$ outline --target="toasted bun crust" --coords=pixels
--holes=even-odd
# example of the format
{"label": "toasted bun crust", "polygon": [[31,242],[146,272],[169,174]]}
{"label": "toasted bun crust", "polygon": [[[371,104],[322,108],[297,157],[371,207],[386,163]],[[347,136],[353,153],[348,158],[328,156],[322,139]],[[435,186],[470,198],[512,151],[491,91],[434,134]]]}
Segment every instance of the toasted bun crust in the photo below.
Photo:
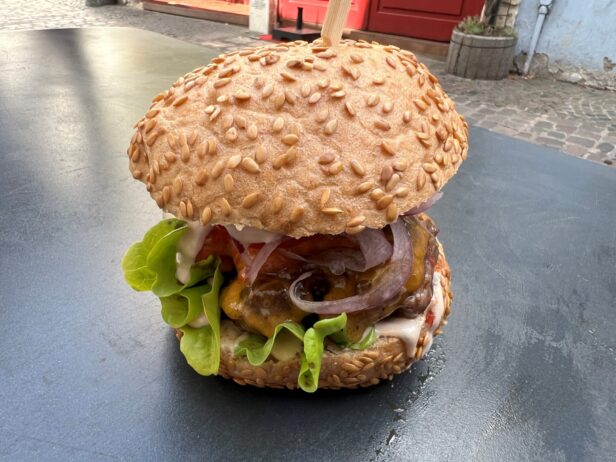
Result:
{"label": "toasted bun crust", "polygon": [[[384,379],[389,379],[409,368],[412,363],[422,358],[432,342],[432,335],[424,322],[414,356],[408,357],[406,346],[398,337],[380,337],[370,348],[363,350],[339,349],[326,349],[323,355],[318,388],[331,389],[364,387],[377,384]],[[268,360],[260,366],[252,366],[245,357],[236,357],[233,353],[236,340],[243,332],[232,321],[223,321],[221,328],[221,357],[219,375],[232,380],[239,384],[263,387],[296,389],[300,366],[299,357],[286,361]],[[441,275],[441,283],[445,308],[440,324],[432,334],[439,335],[451,310],[452,293],[450,286],[450,269],[445,258],[442,247],[439,242],[440,255],[434,270]]]}
{"label": "toasted bun crust", "polygon": [[380,228],[397,219],[399,214],[424,202],[446,183],[467,156],[467,125],[435,78],[413,53],[392,46],[346,41],[333,48],[324,48],[319,40],[311,44],[296,42],[241,50],[214,58],[209,66],[198,68],[177,80],[170,89],[156,96],[149,111],[138,123],[128,151],[132,175],[143,182],[160,207],[183,219],[200,219],[204,223],[247,225],[296,237],[314,234],[356,233],[365,227]]}

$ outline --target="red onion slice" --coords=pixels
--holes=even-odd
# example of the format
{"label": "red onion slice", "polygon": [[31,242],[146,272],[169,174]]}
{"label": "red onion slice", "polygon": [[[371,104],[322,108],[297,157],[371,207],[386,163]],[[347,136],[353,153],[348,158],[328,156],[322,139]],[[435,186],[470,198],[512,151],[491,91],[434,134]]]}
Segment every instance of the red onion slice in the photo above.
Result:
{"label": "red onion slice", "polygon": [[415,207],[408,210],[402,214],[403,216],[416,215],[424,212],[431,208],[438,200],[440,200],[443,195],[442,191],[438,191],[432,196],[427,200],[421,204]]}
{"label": "red onion slice", "polygon": [[333,274],[338,275],[344,274],[348,270],[359,272],[364,272],[385,262],[391,258],[392,252],[392,246],[387,239],[383,231],[379,229],[368,229],[364,230],[355,237],[360,247],[360,250],[346,249],[340,249],[328,250],[311,257],[306,258],[284,249],[278,250],[281,254],[288,258],[328,268]]}
{"label": "red onion slice", "polygon": [[394,242],[390,265],[385,271],[378,282],[371,287],[366,293],[334,301],[314,302],[301,299],[297,293],[299,284],[313,273],[304,273],[291,284],[289,291],[291,300],[297,307],[306,312],[321,314],[332,314],[349,313],[379,307],[399,294],[412,269],[412,245],[410,236],[402,221],[399,220],[390,225]]}
{"label": "red onion slice", "polygon": [[[280,244],[283,239],[278,238],[265,244],[259,251],[246,267],[245,272],[245,279],[248,285],[251,285],[256,279],[262,267],[270,256]],[[247,254],[247,250],[241,255]]]}

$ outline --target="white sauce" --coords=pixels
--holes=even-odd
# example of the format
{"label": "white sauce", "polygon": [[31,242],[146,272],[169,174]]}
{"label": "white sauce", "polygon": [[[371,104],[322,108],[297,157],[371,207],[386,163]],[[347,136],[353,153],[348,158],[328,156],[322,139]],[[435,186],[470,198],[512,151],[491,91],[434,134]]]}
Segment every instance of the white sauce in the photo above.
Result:
{"label": "white sauce", "polygon": [[383,336],[397,337],[403,341],[406,347],[406,353],[408,358],[411,358],[415,356],[416,347],[424,320],[424,316],[423,315],[413,319],[397,317],[391,317],[377,323],[375,327],[378,335]]}
{"label": "white sauce", "polygon": [[407,357],[410,358],[415,356],[417,345],[421,331],[428,313],[432,312],[434,316],[433,325],[427,325],[426,342],[423,351],[427,354],[432,344],[433,337],[432,333],[439,325],[444,312],[444,302],[440,278],[442,276],[435,271],[433,281],[433,295],[430,303],[422,315],[412,319],[397,317],[391,317],[377,323],[375,327],[378,335],[396,337],[402,340],[405,344]]}
{"label": "white sauce", "polygon": [[211,226],[204,226],[199,222],[187,222],[188,230],[179,241],[178,246],[178,251],[176,257],[177,262],[176,275],[177,280],[184,284],[187,283],[190,277],[190,270],[195,261],[196,256],[202,248],[205,238],[209,232]]}
{"label": "white sauce", "polygon": [[255,243],[267,243],[279,238],[279,234],[247,226],[235,225],[223,225],[232,237],[246,246],[247,245]]}
{"label": "white sauce", "polygon": [[205,317],[205,313],[201,313],[198,317],[193,320],[192,322],[188,323],[189,326],[195,328],[200,328],[209,325],[209,323],[206,316]]}

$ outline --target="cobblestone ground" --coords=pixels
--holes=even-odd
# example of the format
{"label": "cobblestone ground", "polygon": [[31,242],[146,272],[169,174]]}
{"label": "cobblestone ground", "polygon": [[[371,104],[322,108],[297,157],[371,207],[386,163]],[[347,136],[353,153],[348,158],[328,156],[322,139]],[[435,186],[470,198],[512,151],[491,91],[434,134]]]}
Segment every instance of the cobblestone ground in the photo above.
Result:
{"label": "cobblestone ground", "polygon": [[[572,155],[616,166],[616,93],[591,89],[552,80],[512,78],[496,82],[466,80],[445,74],[443,63],[424,58],[429,67],[440,79],[444,87],[457,103],[459,111],[473,124],[496,132],[559,149]],[[123,26],[140,28],[201,45],[217,48],[224,51],[258,42],[257,38],[241,27],[151,12],[143,11],[138,1],[130,0],[126,6],[85,7],[85,0],[30,0],[19,2],[12,0],[0,0],[0,31],[57,28],[110,26]]]}

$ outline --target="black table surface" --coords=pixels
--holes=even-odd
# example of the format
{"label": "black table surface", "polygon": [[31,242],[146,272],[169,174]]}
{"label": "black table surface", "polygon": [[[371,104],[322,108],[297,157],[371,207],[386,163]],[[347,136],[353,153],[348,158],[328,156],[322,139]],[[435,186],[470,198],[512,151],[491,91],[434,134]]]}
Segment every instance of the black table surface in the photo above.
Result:
{"label": "black table surface", "polygon": [[163,325],[155,297],[133,291],[124,283],[119,263],[126,248],[162,217],[142,185],[130,177],[125,153],[134,123],[147,108],[151,97],[172,83],[177,76],[207,62],[216,52],[136,29],[96,29],[0,33],[0,412],[0,459],[7,460],[363,460],[613,460],[616,453],[616,170],[478,129],[471,129],[471,156],[445,190],[445,197],[433,209],[453,272],[454,305],[450,323],[426,359],[390,383],[354,391],[307,394],[241,387],[220,378],[198,376],[185,363],[172,332]]}

